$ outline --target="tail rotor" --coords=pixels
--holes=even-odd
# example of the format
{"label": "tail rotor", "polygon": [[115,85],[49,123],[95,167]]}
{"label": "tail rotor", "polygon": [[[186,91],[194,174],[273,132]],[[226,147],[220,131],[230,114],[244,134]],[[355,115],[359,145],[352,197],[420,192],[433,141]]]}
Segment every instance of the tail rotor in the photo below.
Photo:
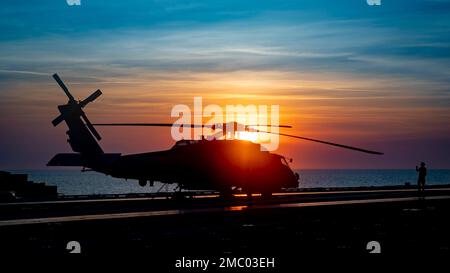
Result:
{"label": "tail rotor", "polygon": [[67,96],[69,100],[67,104],[69,106],[71,106],[71,111],[61,111],[63,106],[59,107],[61,114],[52,121],[53,127],[58,125],[67,118],[67,115],[71,115],[76,114],[84,120],[85,124],[94,137],[98,140],[101,140],[101,137],[87,117],[85,113],[82,110],[85,106],[94,101],[103,93],[99,89],[92,93],[92,94],[82,101],[77,101],[72,95],[67,87],[59,76],[55,73],[53,77]]}

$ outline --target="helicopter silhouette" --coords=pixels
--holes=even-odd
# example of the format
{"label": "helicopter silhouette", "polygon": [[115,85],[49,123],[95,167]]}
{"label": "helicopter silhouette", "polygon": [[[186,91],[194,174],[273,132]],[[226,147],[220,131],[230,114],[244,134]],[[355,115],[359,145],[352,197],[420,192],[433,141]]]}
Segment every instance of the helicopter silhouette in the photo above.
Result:
{"label": "helicopter silhouette", "polygon": [[[92,124],[82,109],[98,98],[103,93],[98,89],[85,99],[81,101],[76,101],[56,72],[53,77],[69,99],[66,104],[57,106],[60,113],[52,122],[55,127],[64,120],[69,130],[65,133],[69,136],[68,141],[74,153],[58,153],[48,162],[46,166],[78,166],[118,178],[138,180],[140,186],[146,186],[148,182],[152,187],[155,181],[171,184],[177,184],[179,190],[206,190],[219,191],[223,196],[231,195],[234,189],[239,189],[251,196],[252,193],[260,193],[265,196],[269,196],[274,192],[287,188],[298,188],[299,175],[293,172],[284,156],[262,150],[260,144],[245,140],[233,139],[220,139],[180,140],[170,149],[161,151],[124,155],[117,153],[105,153],[97,142],[102,139],[94,126],[156,126],[160,127],[185,126],[181,124],[159,123],[104,123]],[[277,132],[276,134],[283,136],[321,143],[371,154],[383,154],[378,152],[335,143]],[[256,132],[273,133],[269,131],[262,131],[254,128],[250,125],[245,125],[234,122],[230,126],[235,130],[251,130]],[[226,136],[226,131],[230,124],[212,124],[213,129],[220,129]],[[186,125],[193,127],[207,127],[201,124]],[[292,128],[287,125],[277,125],[282,128]]]}

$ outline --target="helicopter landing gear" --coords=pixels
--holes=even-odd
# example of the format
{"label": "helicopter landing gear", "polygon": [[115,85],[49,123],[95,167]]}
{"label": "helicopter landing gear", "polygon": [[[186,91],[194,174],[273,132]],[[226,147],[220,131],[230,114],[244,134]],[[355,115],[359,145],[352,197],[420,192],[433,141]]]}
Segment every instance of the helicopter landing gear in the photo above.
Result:
{"label": "helicopter landing gear", "polygon": [[269,189],[259,190],[251,189],[247,189],[245,192],[248,200],[252,200],[253,198],[253,193],[260,193],[262,199],[267,199],[272,197],[272,193],[273,191]]}
{"label": "helicopter landing gear", "polygon": [[248,201],[249,199],[249,201],[252,200],[253,197],[252,194],[254,191],[254,189],[250,188],[245,188],[243,189],[246,195]]}
{"label": "helicopter landing gear", "polygon": [[270,191],[263,191],[261,192],[261,196],[263,199],[267,199],[272,197],[272,192]]}
{"label": "helicopter landing gear", "polygon": [[147,184],[147,180],[143,179],[139,179],[139,185],[143,187],[145,187]]}
{"label": "helicopter landing gear", "polygon": [[234,197],[233,194],[233,190],[230,188],[225,187],[220,190],[220,196],[222,199],[229,200],[233,198]]}
{"label": "helicopter landing gear", "polygon": [[149,186],[152,187],[154,186],[154,181],[152,180],[146,181],[148,180],[143,179],[139,179],[139,184],[141,187],[145,187],[147,184],[147,182],[149,182]]}
{"label": "helicopter landing gear", "polygon": [[189,197],[187,193],[186,195],[186,192],[183,192],[182,189],[183,189],[182,186],[178,185],[177,187],[173,189],[173,195],[171,197],[172,200],[181,201],[182,201]]}

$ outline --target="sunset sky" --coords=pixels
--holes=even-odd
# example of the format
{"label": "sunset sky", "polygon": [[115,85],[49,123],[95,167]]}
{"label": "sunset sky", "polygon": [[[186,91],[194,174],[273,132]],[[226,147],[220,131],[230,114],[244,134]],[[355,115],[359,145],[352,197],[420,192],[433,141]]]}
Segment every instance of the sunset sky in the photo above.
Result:
{"label": "sunset sky", "polygon": [[[76,98],[83,99],[98,88],[104,94],[85,109],[92,122],[174,122],[169,113],[175,104],[193,105],[193,96],[203,96],[203,104],[253,104],[280,105],[281,122],[295,127],[282,132],[336,142],[384,152],[384,156],[376,156],[298,140],[282,138],[277,153],[294,158],[294,168],[413,168],[422,160],[431,168],[450,168],[450,0],[382,0],[382,6],[368,6],[366,0],[330,1],[321,0],[293,1],[193,0],[81,1],[82,6],[68,6],[65,0],[40,1],[6,0],[0,4],[0,169],[23,168],[42,168],[53,155],[60,152],[71,152],[64,133],[67,129],[64,123],[54,128],[50,121],[58,115],[57,106],[68,100],[51,76],[57,71]],[[98,128],[102,138],[101,145],[106,152],[134,153],[166,149],[174,145],[169,128]]]}

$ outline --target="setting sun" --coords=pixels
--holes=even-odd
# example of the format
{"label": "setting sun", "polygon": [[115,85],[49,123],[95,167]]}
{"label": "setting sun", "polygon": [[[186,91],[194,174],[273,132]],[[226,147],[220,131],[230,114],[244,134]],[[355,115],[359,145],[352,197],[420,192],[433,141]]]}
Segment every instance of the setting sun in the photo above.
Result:
{"label": "setting sun", "polygon": [[236,132],[235,134],[235,138],[242,140],[245,140],[257,143],[260,140],[259,133],[253,132]]}

